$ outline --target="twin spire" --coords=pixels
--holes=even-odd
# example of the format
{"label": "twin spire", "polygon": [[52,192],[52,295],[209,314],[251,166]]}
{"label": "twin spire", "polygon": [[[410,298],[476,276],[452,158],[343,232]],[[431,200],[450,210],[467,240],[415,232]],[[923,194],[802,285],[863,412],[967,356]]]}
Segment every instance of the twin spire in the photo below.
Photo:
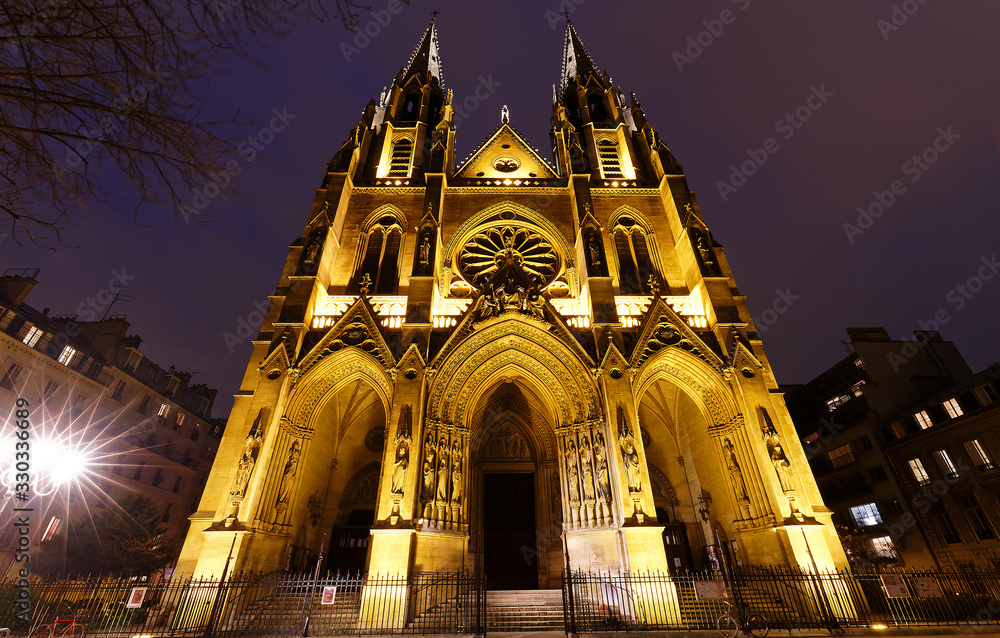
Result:
{"label": "twin spire", "polygon": [[[438,12],[434,11],[429,25],[407,64],[402,83],[404,86],[410,78],[419,73],[426,74],[427,78],[436,78],[439,84],[443,85],[436,20]],[[582,73],[597,74],[597,67],[567,15],[567,23],[564,41],[564,49],[559,87],[561,94],[572,80]]]}

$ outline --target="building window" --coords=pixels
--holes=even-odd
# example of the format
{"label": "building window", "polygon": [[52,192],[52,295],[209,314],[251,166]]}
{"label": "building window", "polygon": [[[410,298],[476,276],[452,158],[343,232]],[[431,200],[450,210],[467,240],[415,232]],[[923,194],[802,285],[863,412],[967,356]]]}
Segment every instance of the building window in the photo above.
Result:
{"label": "building window", "polygon": [[180,429],[184,422],[185,418],[184,414],[179,410],[178,410],[175,416],[174,423],[174,429],[175,431]]}
{"label": "building window", "polygon": [[119,380],[113,393],[112,394],[112,399],[119,400],[120,402],[127,384],[124,381]]}
{"label": "building window", "polygon": [[146,414],[150,397],[149,395],[144,395],[139,404],[136,410],[143,414]]}
{"label": "building window", "polygon": [[932,452],[932,454],[946,479],[954,479],[959,477],[960,475],[957,468],[948,454],[946,450],[937,450]]}
{"label": "building window", "polygon": [[0,329],[6,330],[11,323],[14,316],[13,312],[6,312],[4,309],[0,308]]}
{"label": "building window", "polygon": [[978,501],[975,496],[969,496],[962,499],[962,503],[971,527],[979,540],[990,540],[996,537],[988,520]]}
{"label": "building window", "polygon": [[858,446],[862,452],[872,449],[872,443],[870,439],[867,435],[864,435],[855,440]]}
{"label": "building window", "polygon": [[16,363],[11,363],[3,377],[0,381],[0,386],[8,390],[13,391],[20,375],[24,367]]}
{"label": "building window", "polygon": [[919,485],[926,485],[930,483],[930,479],[920,459],[919,458],[909,459],[908,464],[914,478]]}
{"label": "building window", "polygon": [[894,559],[898,557],[890,536],[871,538],[872,552],[875,556],[883,558]]}
{"label": "building window", "polygon": [[947,544],[955,544],[961,542],[961,538],[953,521],[947,511],[939,501],[938,503],[933,504],[932,508],[941,530],[944,539]]}
{"label": "building window", "polygon": [[80,394],[75,397],[72,405],[71,410],[73,417],[79,417],[83,413],[85,404],[87,399],[86,395]]}
{"label": "building window", "polygon": [[161,522],[169,522],[170,516],[170,512],[172,508],[172,503],[168,503],[166,508],[161,518]]}
{"label": "building window", "polygon": [[850,445],[848,444],[830,451],[828,454],[829,461],[833,468],[840,468],[852,465],[855,461],[855,457]]}
{"label": "building window", "polygon": [[882,466],[873,466],[869,471],[872,482],[879,482],[883,481],[887,479],[887,474]]}
{"label": "building window", "polygon": [[920,411],[914,414],[914,417],[921,429],[926,429],[932,426],[933,424],[926,410]]}
{"label": "building window", "polygon": [[23,342],[30,347],[34,347],[43,333],[43,331],[36,327],[30,324],[26,324],[31,327],[29,329],[24,337]]}
{"label": "building window", "polygon": [[163,473],[162,468],[157,468],[151,481],[151,486],[158,487],[162,483],[163,479]]}
{"label": "building window", "polygon": [[413,141],[408,138],[400,138],[393,142],[390,156],[388,169],[385,175],[387,177],[409,177],[413,150]]}
{"label": "building window", "polygon": [[179,493],[181,487],[182,481],[182,477],[177,475],[174,485],[172,489],[172,492],[177,493]]}
{"label": "building window", "polygon": [[882,524],[882,519],[876,504],[873,502],[855,506],[850,508],[850,512],[854,520],[857,527],[865,527]]}
{"label": "building window", "polygon": [[168,383],[168,387],[166,392],[166,396],[170,397],[174,396],[179,386],[179,380],[175,378],[171,378]]}
{"label": "building window", "polygon": [[77,353],[75,349],[67,345],[63,349],[59,357],[58,358],[58,362],[68,367],[71,365]]}
{"label": "building window", "polygon": [[169,407],[166,403],[162,403],[158,410],[156,418],[156,421],[160,423],[165,423],[169,412]]}
{"label": "building window", "polygon": [[943,403],[943,406],[951,418],[955,418],[963,415],[963,411],[956,398],[952,397],[947,400]]}
{"label": "building window", "polygon": [[860,370],[862,371],[866,370],[864,365],[860,359],[856,359],[854,362],[855,366]]}
{"label": "building window", "polygon": [[890,428],[894,437],[898,439],[903,438],[906,434],[905,429],[902,423],[897,421],[891,423]]}
{"label": "building window", "polygon": [[892,499],[883,503],[884,510],[889,514],[899,514],[903,512],[902,504],[896,499]]}
{"label": "building window", "polygon": [[965,449],[979,471],[992,470],[994,466],[988,454],[978,439],[964,442]]}
{"label": "building window", "polygon": [[650,276],[658,282],[658,276],[654,269],[650,256],[650,252],[647,240],[648,234],[645,229],[629,217],[624,216],[619,218],[613,230],[613,237],[618,263],[619,285],[622,293],[640,295],[649,294],[649,283]]}
{"label": "building window", "polygon": [[198,399],[197,413],[201,416],[207,416],[209,404],[208,400],[202,397]]}
{"label": "building window", "polygon": [[133,474],[132,478],[137,481],[141,481],[142,477],[143,469],[145,462],[143,461],[139,461]]}
{"label": "building window", "polygon": [[130,372],[135,372],[136,369],[142,358],[142,356],[139,352],[135,351],[131,351],[127,360],[125,367],[126,370]]}
{"label": "building window", "polygon": [[983,392],[987,399],[987,403],[994,403],[998,402],[998,397],[997,393],[992,386],[988,384],[984,384],[981,388]]}
{"label": "building window", "polygon": [[43,399],[46,399],[50,397],[55,393],[59,386],[59,384],[53,381],[47,379],[45,386],[43,390]]}
{"label": "building window", "polygon": [[399,252],[402,234],[402,228],[399,222],[394,216],[386,215],[368,230],[362,261],[357,272],[354,284],[356,289],[366,274],[371,278],[371,294],[391,294],[395,291],[398,271]]}
{"label": "building window", "polygon": [[621,161],[621,155],[619,149],[619,145],[617,141],[609,138],[603,138],[597,142],[597,148],[601,166],[602,174],[605,179],[624,179],[625,176],[622,170]]}
{"label": "building window", "polygon": [[190,438],[192,441],[196,441],[199,439],[200,433],[198,429],[193,429],[191,433]]}

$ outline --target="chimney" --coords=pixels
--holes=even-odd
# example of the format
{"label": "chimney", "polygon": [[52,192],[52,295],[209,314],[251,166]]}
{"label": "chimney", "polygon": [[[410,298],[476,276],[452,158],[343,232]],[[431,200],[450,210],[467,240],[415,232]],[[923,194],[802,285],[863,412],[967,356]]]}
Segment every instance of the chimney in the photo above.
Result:
{"label": "chimney", "polygon": [[20,306],[28,294],[37,282],[35,278],[40,270],[36,269],[8,269],[0,279],[0,296],[15,306]]}

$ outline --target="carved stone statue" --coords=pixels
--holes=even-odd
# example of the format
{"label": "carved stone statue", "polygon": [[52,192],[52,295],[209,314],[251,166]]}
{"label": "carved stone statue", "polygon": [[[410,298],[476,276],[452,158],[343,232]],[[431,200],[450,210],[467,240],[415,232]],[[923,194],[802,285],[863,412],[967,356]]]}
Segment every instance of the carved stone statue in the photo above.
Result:
{"label": "carved stone statue", "polygon": [[594,233],[590,233],[588,237],[588,241],[587,243],[591,264],[595,266],[600,266],[602,263],[600,256],[600,249],[597,237]]}
{"label": "carved stone statue", "polygon": [[439,459],[438,466],[438,471],[437,492],[436,496],[437,500],[443,503],[447,503],[449,499],[449,486],[450,488],[449,475],[450,462],[448,442],[443,436],[439,441],[438,450]]}
{"label": "carved stone statue", "polygon": [[580,457],[582,466],[584,499],[589,500],[595,500],[593,468],[592,463],[593,458],[591,446],[587,437],[582,437],[580,444]]}
{"label": "carved stone statue", "polygon": [[578,503],[580,501],[578,461],[576,444],[572,441],[567,442],[566,454],[569,497],[570,502],[574,502]]}
{"label": "carved stone statue", "polygon": [[744,501],[748,500],[746,488],[741,469],[738,462],[734,446],[729,438],[725,438],[723,444],[727,466],[733,485],[738,497]]}
{"label": "carved stone statue", "polygon": [[277,503],[282,504],[288,504],[297,470],[300,454],[300,448],[299,441],[295,440],[290,447],[289,452],[289,457],[285,465],[279,486]]}
{"label": "carved stone statue", "polygon": [[403,494],[404,490],[405,478],[409,463],[409,453],[412,440],[411,429],[411,410],[409,406],[405,406],[402,411],[400,424],[395,438],[396,450],[391,486],[391,494]]}
{"label": "carved stone statue", "polygon": [[593,451],[596,467],[598,496],[606,502],[610,502],[611,496],[606,446],[603,434],[599,433],[595,434]]}
{"label": "carved stone statue", "polygon": [[425,443],[424,451],[423,474],[423,487],[421,495],[422,499],[431,500],[434,496],[434,492],[435,442],[432,434],[428,433]]}
{"label": "carved stone statue", "polygon": [[362,279],[359,284],[359,290],[361,295],[367,296],[370,288],[372,284],[372,279],[370,273],[365,273]]}
{"label": "carved stone statue", "polygon": [[420,246],[420,264],[425,275],[429,265],[430,253],[430,249],[431,245],[429,236],[425,234]]}
{"label": "carved stone statue", "polygon": [[619,431],[618,429],[619,443],[626,471],[626,475],[630,493],[639,493],[642,491],[641,476],[639,465],[639,456],[635,446],[635,440],[632,432],[628,425],[623,409],[619,405],[618,410]]}
{"label": "carved stone statue", "polygon": [[261,424],[264,410],[261,408],[243,445],[241,456],[231,491],[231,496],[242,498],[245,493],[251,474],[255,465],[259,449],[262,442],[262,433]]}
{"label": "carved stone statue", "polygon": [[463,478],[461,445],[459,441],[454,441],[452,448],[452,485],[451,502],[454,504],[460,504],[462,499],[463,487],[462,480]]}
{"label": "carved stone statue", "polygon": [[771,460],[777,474],[781,488],[785,492],[795,490],[791,474],[790,463],[785,456],[780,445],[775,445],[772,450],[771,455]]}

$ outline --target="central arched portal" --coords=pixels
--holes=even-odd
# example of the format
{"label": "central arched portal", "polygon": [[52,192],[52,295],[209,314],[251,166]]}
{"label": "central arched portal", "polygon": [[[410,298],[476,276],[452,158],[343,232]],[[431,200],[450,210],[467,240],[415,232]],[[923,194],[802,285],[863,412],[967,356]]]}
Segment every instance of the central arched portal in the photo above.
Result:
{"label": "central arched portal", "polygon": [[528,589],[557,587],[562,564],[561,537],[562,510],[559,498],[558,470],[551,424],[544,414],[542,404],[530,387],[516,379],[507,379],[499,382],[482,396],[472,420],[472,500],[470,549],[476,566],[485,572],[490,589]]}

